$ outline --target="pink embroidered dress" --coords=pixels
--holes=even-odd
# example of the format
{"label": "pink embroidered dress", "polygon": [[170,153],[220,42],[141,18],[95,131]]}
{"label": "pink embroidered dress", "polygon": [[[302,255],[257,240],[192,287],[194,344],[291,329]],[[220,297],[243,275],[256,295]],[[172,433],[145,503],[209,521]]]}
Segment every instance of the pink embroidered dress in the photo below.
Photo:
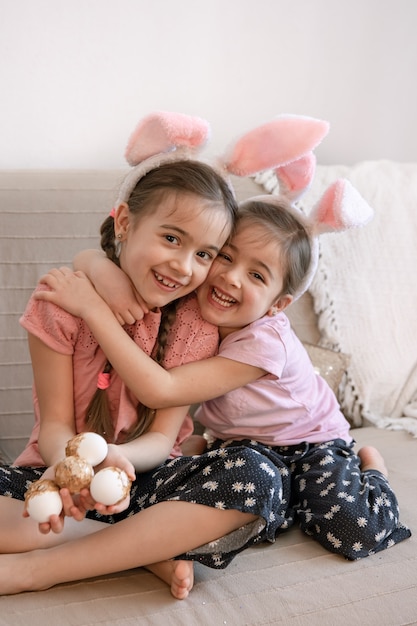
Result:
{"label": "pink embroidered dress", "polygon": [[[74,394],[74,405],[76,432],[85,431],[85,412],[97,386],[97,379],[106,362],[106,357],[86,324],[81,318],[75,317],[53,304],[35,300],[32,296],[20,321],[21,325],[55,351],[73,357]],[[176,319],[169,333],[164,366],[168,368],[213,356],[217,352],[218,342],[218,332],[216,327],[203,320],[194,293],[182,300],[177,309]],[[136,422],[137,416],[136,409],[138,401],[134,395],[125,385],[116,372],[112,369],[110,386],[107,390],[110,408],[114,423],[116,443],[122,443]],[[144,320],[125,327],[126,332],[148,355],[152,354],[157,336],[161,317],[160,310],[146,315]],[[15,465],[45,466],[38,448],[38,439],[40,423],[39,407],[35,386],[33,392],[35,423],[27,446],[15,461]],[[193,426],[191,418],[187,416],[178,435],[176,443],[171,453],[171,458],[180,455],[180,445],[192,432]]]}

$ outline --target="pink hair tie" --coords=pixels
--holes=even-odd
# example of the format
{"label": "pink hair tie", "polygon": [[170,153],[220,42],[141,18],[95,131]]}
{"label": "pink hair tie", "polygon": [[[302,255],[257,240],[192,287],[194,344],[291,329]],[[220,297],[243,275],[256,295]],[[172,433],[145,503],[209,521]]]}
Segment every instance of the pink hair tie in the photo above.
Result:
{"label": "pink hair tie", "polygon": [[110,373],[100,372],[98,375],[97,384],[97,388],[103,390],[107,389],[110,385]]}
{"label": "pink hair tie", "polygon": [[108,215],[114,219],[116,215],[116,209],[117,208],[113,207]]}

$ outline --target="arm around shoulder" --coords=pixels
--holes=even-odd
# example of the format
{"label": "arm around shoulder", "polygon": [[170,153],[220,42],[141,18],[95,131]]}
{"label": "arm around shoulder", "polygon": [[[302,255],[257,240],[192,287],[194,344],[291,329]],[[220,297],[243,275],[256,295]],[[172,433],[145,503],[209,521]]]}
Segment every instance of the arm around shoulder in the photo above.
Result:
{"label": "arm around shoulder", "polygon": [[176,367],[170,370],[164,370],[149,358],[149,365],[146,372],[141,373],[146,375],[141,381],[143,389],[139,391],[142,396],[141,401],[151,407],[165,407],[170,405],[189,404],[198,403],[215,398],[255,381],[264,375],[265,371],[255,366],[219,356],[215,356],[210,358]]}
{"label": "arm around shoulder", "polygon": [[126,273],[105,255],[102,251],[91,249],[87,249],[77,254],[74,258],[73,263],[75,270],[82,270],[91,281],[98,293],[108,305],[116,317],[120,324],[132,324],[137,320],[141,320],[148,311],[147,307],[135,290],[131,282]]}

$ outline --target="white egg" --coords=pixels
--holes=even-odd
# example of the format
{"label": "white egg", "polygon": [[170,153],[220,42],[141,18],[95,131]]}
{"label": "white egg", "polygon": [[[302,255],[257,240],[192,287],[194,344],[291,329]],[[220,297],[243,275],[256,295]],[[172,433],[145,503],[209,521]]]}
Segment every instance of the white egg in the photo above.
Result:
{"label": "white egg", "polygon": [[97,433],[91,432],[83,432],[85,433],[80,433],[68,441],[66,448],[66,456],[78,456],[88,461],[93,467],[99,464],[106,458],[108,451],[108,445],[105,439]]}
{"label": "white egg", "polygon": [[51,480],[41,480],[33,482],[25,494],[26,507],[30,517],[40,524],[48,521],[51,515],[60,515],[62,508],[62,503],[58,486]]}
{"label": "white egg", "polygon": [[116,467],[106,467],[96,473],[91,482],[90,487],[90,492],[94,500],[107,506],[116,504],[127,496],[130,490],[131,482],[126,473],[122,470]]}

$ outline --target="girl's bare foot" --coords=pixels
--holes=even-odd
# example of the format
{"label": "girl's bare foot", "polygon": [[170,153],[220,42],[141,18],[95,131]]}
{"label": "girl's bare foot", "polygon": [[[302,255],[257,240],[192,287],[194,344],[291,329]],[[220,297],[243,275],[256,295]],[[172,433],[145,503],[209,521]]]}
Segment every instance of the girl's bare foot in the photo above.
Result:
{"label": "girl's bare foot", "polygon": [[380,471],[385,477],[388,477],[388,471],[382,456],[378,450],[372,446],[364,446],[358,451],[358,455],[361,460],[361,467],[362,471],[373,469]]}
{"label": "girl's bare foot", "polygon": [[182,449],[182,454],[185,456],[191,456],[203,454],[206,450],[207,446],[207,440],[203,436],[197,435],[191,435],[188,439],[184,441],[181,447]]}
{"label": "girl's bare foot", "polygon": [[194,579],[193,561],[169,560],[146,566],[146,568],[160,578],[170,586],[171,594],[177,599],[185,599],[193,587]]}

